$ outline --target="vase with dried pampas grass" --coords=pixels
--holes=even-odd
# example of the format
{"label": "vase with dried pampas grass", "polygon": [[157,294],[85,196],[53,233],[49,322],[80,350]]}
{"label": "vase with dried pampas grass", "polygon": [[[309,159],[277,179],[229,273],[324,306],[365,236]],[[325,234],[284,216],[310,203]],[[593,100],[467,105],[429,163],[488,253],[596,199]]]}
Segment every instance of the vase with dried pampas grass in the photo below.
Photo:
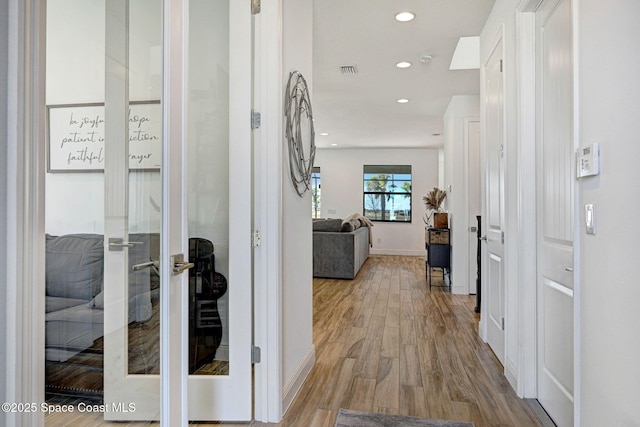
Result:
{"label": "vase with dried pampas grass", "polygon": [[425,196],[423,196],[423,200],[428,211],[424,214],[423,220],[425,224],[430,225],[433,214],[437,212],[441,212],[441,206],[445,199],[447,194],[444,190],[435,187]]}

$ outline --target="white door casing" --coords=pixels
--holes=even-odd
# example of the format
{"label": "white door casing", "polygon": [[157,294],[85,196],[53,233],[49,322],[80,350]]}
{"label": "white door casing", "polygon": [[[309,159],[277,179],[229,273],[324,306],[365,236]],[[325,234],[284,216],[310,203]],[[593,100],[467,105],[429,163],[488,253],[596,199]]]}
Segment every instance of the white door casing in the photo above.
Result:
{"label": "white door casing", "polygon": [[484,104],[485,112],[485,141],[484,148],[485,170],[485,210],[483,219],[485,243],[482,251],[483,265],[483,299],[482,320],[486,333],[486,340],[500,361],[504,362],[505,346],[504,319],[505,308],[504,255],[504,106],[503,49],[502,37],[500,38],[483,67],[485,94]]}
{"label": "white door casing", "polygon": [[480,152],[481,148],[480,141],[480,123],[477,119],[473,120],[465,120],[465,142],[466,148],[465,152],[467,167],[465,168],[467,197],[465,199],[467,204],[468,258],[467,266],[468,294],[476,294],[477,290],[477,231],[477,221],[476,216],[481,214],[482,205],[481,200],[482,184],[480,162]]}
{"label": "white door casing", "polygon": [[537,206],[537,257],[538,261],[537,284],[538,315],[537,325],[538,351],[537,376],[538,400],[558,426],[573,426],[574,379],[573,366],[574,355],[573,290],[574,165],[573,160],[574,147],[573,134],[573,82],[571,0],[545,0],[536,11],[537,78],[536,87]]}

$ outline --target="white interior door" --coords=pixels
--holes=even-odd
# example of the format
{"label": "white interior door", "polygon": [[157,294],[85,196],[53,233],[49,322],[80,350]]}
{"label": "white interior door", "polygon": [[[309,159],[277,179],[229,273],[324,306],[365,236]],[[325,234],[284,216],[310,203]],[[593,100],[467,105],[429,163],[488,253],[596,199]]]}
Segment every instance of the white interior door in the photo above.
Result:
{"label": "white interior door", "polygon": [[484,67],[485,85],[485,124],[485,161],[486,173],[485,182],[486,206],[485,221],[486,249],[483,253],[484,272],[482,299],[487,302],[482,312],[483,320],[486,324],[487,341],[500,361],[504,360],[505,338],[504,331],[505,295],[504,270],[504,95],[502,64],[502,39],[497,44]]}
{"label": "white interior door", "polygon": [[468,230],[468,285],[469,294],[476,294],[477,290],[477,222],[476,216],[481,215],[482,203],[481,204],[482,176],[480,166],[480,122],[475,120],[466,121],[467,169],[466,167],[467,179],[467,188],[468,218],[467,230]]}
{"label": "white interior door", "polygon": [[545,0],[536,12],[537,46],[537,138],[538,236],[537,240],[538,260],[537,288],[538,292],[538,399],[557,426],[573,426],[574,373],[573,366],[573,309],[574,305],[573,288],[573,187],[574,183],[573,162],[574,145],[572,132],[573,120],[573,88],[571,0]]}
{"label": "white interior door", "polygon": [[[106,29],[106,50],[105,139],[109,142],[105,151],[105,279],[104,398],[106,407],[119,409],[105,412],[106,420],[160,420],[166,425],[185,425],[187,420],[216,420],[244,421],[252,419],[251,333],[252,327],[250,234],[251,226],[251,153],[249,117],[251,94],[251,18],[249,8],[236,2],[166,0],[161,4],[107,0]],[[156,121],[161,134],[159,170],[134,173],[128,168],[135,145],[145,139],[139,127]],[[158,235],[159,252],[134,265],[148,277],[159,274],[159,286],[156,290],[145,280],[145,295],[132,294],[131,255],[139,249],[141,235]],[[129,80],[143,74],[150,89],[161,86],[160,108],[139,114],[132,113]],[[139,319],[131,316],[132,305],[140,299],[149,299],[148,315]],[[148,44],[144,59],[129,54],[150,38],[163,41],[159,45]],[[142,373],[131,361],[140,350],[145,354]],[[161,33],[155,38],[140,28]],[[197,248],[190,243],[191,238],[201,239]],[[151,10],[138,9],[145,3]]]}

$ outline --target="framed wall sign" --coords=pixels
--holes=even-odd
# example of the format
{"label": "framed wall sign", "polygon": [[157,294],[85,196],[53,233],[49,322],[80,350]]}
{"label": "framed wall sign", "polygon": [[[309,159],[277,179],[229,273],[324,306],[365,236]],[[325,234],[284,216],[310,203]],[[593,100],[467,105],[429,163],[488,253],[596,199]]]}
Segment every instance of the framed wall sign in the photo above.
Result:
{"label": "framed wall sign", "polygon": [[[72,105],[51,105],[47,107],[47,132],[48,172],[76,172],[99,171],[104,170],[105,133],[104,104],[74,104]],[[129,106],[129,170],[156,170],[160,168],[162,147],[162,113],[160,101],[146,101],[144,102],[131,102]]]}

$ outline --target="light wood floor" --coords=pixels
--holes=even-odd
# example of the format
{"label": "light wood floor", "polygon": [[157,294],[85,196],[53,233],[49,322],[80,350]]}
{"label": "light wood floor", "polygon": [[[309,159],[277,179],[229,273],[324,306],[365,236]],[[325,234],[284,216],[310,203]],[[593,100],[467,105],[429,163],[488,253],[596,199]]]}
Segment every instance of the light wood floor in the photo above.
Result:
{"label": "light wood floor", "polygon": [[[339,408],[473,422],[477,426],[541,426],[529,406],[515,395],[502,373],[502,367],[489,348],[478,337],[478,315],[474,314],[475,296],[452,295],[441,288],[428,289],[425,279],[424,259],[419,257],[370,256],[355,281],[314,279],[314,343],[316,351],[316,364],[281,423],[217,424],[221,426],[333,426]],[[109,425],[96,418],[56,420],[52,417],[47,419],[47,425]],[[141,423],[120,425],[147,425]]]}

